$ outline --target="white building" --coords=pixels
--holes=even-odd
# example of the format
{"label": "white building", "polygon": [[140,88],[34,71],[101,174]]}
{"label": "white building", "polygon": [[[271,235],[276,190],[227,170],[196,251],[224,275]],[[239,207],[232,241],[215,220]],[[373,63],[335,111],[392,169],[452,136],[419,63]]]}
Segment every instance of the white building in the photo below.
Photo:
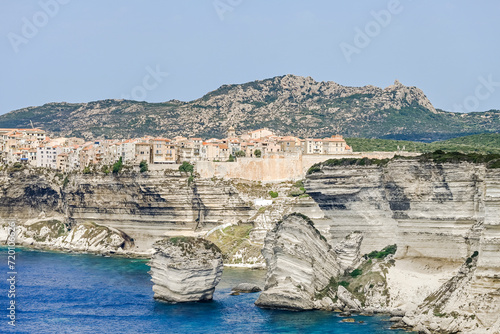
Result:
{"label": "white building", "polygon": [[37,167],[43,167],[48,168],[57,169],[57,155],[64,152],[60,146],[41,146],[37,148],[36,159],[37,163],[36,164]]}

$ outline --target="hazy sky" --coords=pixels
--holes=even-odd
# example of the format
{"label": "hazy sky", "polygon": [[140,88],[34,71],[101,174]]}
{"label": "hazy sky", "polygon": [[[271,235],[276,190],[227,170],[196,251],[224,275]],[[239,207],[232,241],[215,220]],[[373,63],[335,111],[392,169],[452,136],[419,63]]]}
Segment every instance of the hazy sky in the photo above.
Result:
{"label": "hazy sky", "polygon": [[500,109],[500,1],[429,1],[393,0],[388,1],[276,0],[134,0],[44,0],[38,1],[0,0],[0,70],[0,113],[49,102],[83,102],[112,98],[129,98],[157,102],[173,99],[193,100],[223,84],[240,83],[287,74],[310,76],[319,81],[331,81],[350,86],[372,85],[386,87],[398,79],[404,84],[421,88],[436,107],[448,110],[477,110]]}

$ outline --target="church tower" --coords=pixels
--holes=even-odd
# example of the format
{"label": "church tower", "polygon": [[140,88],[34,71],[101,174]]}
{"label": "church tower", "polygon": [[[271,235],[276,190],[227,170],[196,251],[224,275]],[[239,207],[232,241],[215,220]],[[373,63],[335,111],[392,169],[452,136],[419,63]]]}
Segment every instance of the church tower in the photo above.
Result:
{"label": "church tower", "polygon": [[227,138],[236,138],[236,135],[234,127],[231,126],[231,128],[230,126],[227,132]]}

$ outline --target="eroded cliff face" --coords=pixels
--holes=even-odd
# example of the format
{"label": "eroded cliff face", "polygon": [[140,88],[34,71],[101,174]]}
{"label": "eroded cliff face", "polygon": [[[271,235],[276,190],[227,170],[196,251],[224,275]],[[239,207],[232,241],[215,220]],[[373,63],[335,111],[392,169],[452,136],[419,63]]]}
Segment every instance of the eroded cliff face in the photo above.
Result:
{"label": "eroded cliff face", "polygon": [[157,241],[154,245],[154,253],[151,260],[148,264],[151,268],[150,273],[152,277],[154,296],[155,299],[173,303],[182,302],[192,302],[212,300],[214,291],[222,276],[223,268],[222,254],[219,248],[212,243],[204,239],[191,237],[171,237]]}
{"label": "eroded cliff face", "polygon": [[[391,244],[397,244],[398,250],[395,256],[395,263],[385,270],[383,288],[387,290],[386,300],[375,307],[403,308],[408,313],[404,319],[406,324],[423,331],[446,332],[498,332],[499,321],[500,269],[500,171],[486,168],[482,165],[469,163],[441,164],[411,160],[396,160],[382,166],[361,166],[333,167],[323,166],[320,172],[309,175],[306,182],[308,192],[325,214],[323,219],[315,219],[315,225],[332,244],[337,242],[353,231],[360,231],[364,237],[360,252],[365,254]],[[367,306],[371,303],[368,297]]]}
{"label": "eroded cliff face", "polygon": [[[47,219],[33,219],[21,225],[15,226],[16,244],[32,247],[62,251],[77,252],[88,252],[100,254],[115,254],[128,255],[131,249],[134,249],[134,242],[130,237],[121,231],[108,227],[98,225],[94,223],[85,223],[79,224],[70,229],[68,225],[63,222],[64,217],[59,217],[61,220],[51,218]],[[0,226],[0,240],[7,240],[7,239],[13,225],[3,222]]]}
{"label": "eroded cliff face", "polygon": [[29,221],[54,217],[61,220],[69,227],[91,222],[121,231],[134,240],[134,249],[139,253],[146,253],[155,241],[169,233],[186,234],[198,234],[224,223],[236,224],[242,221],[247,221],[252,212],[251,203],[242,200],[235,188],[229,182],[207,179],[197,179],[190,184],[186,175],[172,171],[167,174],[152,173],[148,175],[134,174],[113,175],[71,174],[64,176],[51,171],[40,169],[27,169],[22,171],[10,174],[4,173],[0,175],[0,219],[5,222],[16,218],[20,226]]}
{"label": "eroded cliff face", "polygon": [[304,216],[292,214],[276,225],[267,235],[263,252],[267,266],[266,286],[256,302],[257,306],[295,310],[305,310],[322,308],[324,304],[329,305],[336,292],[330,290],[330,283],[331,279],[338,276],[341,271],[340,265],[337,261],[335,253],[325,239],[309,220]]}
{"label": "eroded cliff face", "polygon": [[[252,182],[195,177],[193,182],[189,182],[188,175],[175,171],[139,173],[125,173],[117,175],[91,174],[61,174],[51,170],[30,168],[10,173],[3,171],[0,175],[0,224],[15,219],[19,226],[55,219],[62,221],[69,230],[81,224],[93,223],[120,231],[134,241],[128,252],[148,257],[154,242],[168,235],[180,235],[209,237],[225,251],[225,263],[230,265],[262,267],[265,261],[260,253],[266,232],[290,207],[289,203],[298,199],[287,196],[293,183],[263,184]],[[270,199],[269,190],[279,192],[280,196],[264,206],[254,205],[255,199]]]}

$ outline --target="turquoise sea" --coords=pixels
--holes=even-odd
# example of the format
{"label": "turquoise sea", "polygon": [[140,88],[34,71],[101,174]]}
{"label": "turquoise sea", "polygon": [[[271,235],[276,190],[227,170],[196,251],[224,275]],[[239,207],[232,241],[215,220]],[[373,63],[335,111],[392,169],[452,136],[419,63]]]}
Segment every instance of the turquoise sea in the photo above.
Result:
{"label": "turquoise sea", "polygon": [[154,301],[146,260],[142,260],[36,251],[28,249],[17,249],[16,260],[16,327],[9,326],[7,317],[9,305],[7,275],[8,270],[6,248],[0,250],[2,276],[0,300],[1,314],[0,332],[5,333],[339,333],[402,333],[398,331],[389,330],[390,324],[387,317],[369,317],[355,316],[357,323],[341,323],[341,319],[336,313],[319,311],[297,312],[258,309],[253,304],[259,294],[229,295],[231,287],[241,282],[252,282],[263,285],[265,271],[226,268],[221,282],[217,288],[212,302],[187,304],[167,304]]}

